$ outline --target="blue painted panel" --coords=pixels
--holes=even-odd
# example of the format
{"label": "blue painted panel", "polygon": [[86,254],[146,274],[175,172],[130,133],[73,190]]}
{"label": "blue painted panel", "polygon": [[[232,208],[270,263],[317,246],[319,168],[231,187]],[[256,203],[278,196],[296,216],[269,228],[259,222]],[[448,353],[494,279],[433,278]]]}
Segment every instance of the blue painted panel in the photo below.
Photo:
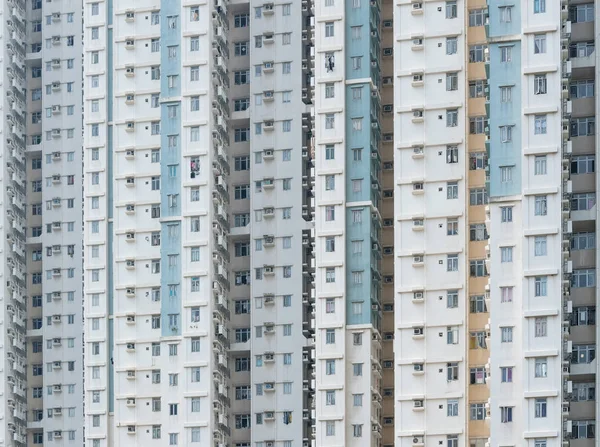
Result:
{"label": "blue painted panel", "polygon": [[[494,37],[520,34],[521,30],[521,7],[520,0],[488,0],[489,24],[489,36]],[[510,21],[506,21],[506,14],[502,10],[507,7],[510,8]]]}
{"label": "blue painted panel", "polygon": [[[490,105],[489,109],[490,143],[489,167],[490,171],[490,186],[489,193],[490,197],[495,197],[518,194],[521,190],[521,133],[522,129],[521,118],[521,62],[520,58],[521,48],[520,40],[490,45],[490,72],[489,87]],[[512,125],[512,141],[504,143],[501,141],[500,126]],[[513,166],[512,181],[506,182],[501,181],[501,167],[508,167]],[[502,102],[500,88],[504,86],[512,86],[511,102]],[[512,47],[512,62],[501,62],[501,50],[508,45]]]}
{"label": "blue painted panel", "polygon": [[[183,290],[181,282],[181,264],[183,260],[181,254],[181,196],[182,168],[180,164],[181,156],[181,100],[170,101],[168,98],[178,97],[181,93],[181,26],[181,5],[179,0],[161,0],[161,95],[163,102],[161,102],[161,217],[166,218],[180,217],[172,221],[161,223],[161,336],[181,335],[182,312],[181,297]],[[170,76],[176,76],[175,82],[170,81]],[[177,317],[177,324],[172,320]],[[173,265],[172,259],[177,259]]]}

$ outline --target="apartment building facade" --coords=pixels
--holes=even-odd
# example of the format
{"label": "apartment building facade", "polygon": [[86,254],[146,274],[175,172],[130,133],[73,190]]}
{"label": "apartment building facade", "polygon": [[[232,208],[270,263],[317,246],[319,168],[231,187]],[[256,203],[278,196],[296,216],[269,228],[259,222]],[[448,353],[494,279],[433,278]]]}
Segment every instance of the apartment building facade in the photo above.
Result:
{"label": "apartment building facade", "polygon": [[382,436],[381,415],[382,402],[381,393],[382,371],[380,360],[382,349],[381,331],[382,320],[381,229],[382,221],[380,209],[382,199],[381,176],[381,95],[381,3],[376,1],[335,2],[331,1],[315,5],[315,212],[316,294],[315,310],[316,334],[315,340],[316,362],[316,445],[380,445]]}
{"label": "apartment building facade", "polygon": [[595,56],[593,39],[595,4],[588,2],[552,2],[533,0],[508,4],[504,2],[401,2],[395,8],[395,182],[395,290],[396,442],[400,445],[428,445],[433,438],[449,446],[524,445],[543,447],[554,445],[595,445],[595,350],[596,262],[595,249],[596,191],[595,168]]}
{"label": "apartment building facade", "polygon": [[[18,324],[26,323],[26,339],[7,330],[14,348],[27,350],[27,368],[12,355],[13,365],[21,365],[13,379],[22,383],[13,389],[22,388],[21,395],[6,401],[11,415],[27,423],[27,433],[22,432],[21,427],[10,427],[5,439],[13,439],[16,445],[59,445],[64,442],[83,443],[83,383],[82,242],[80,237],[82,225],[82,90],[81,38],[82,26],[81,5],[76,2],[53,3],[34,1],[26,3],[8,2],[7,33],[12,35],[14,42],[8,50],[12,67],[6,69],[10,90],[6,94],[15,117],[6,116],[14,136],[5,137],[12,160],[5,159],[8,171],[20,168],[11,176],[21,182],[6,188],[10,201],[26,208],[24,216],[9,212],[10,226],[17,230],[19,221],[24,240],[13,239],[9,264],[26,281],[27,307],[8,305],[12,320]],[[20,280],[9,281],[16,288]],[[27,398],[26,409],[21,398]]]}

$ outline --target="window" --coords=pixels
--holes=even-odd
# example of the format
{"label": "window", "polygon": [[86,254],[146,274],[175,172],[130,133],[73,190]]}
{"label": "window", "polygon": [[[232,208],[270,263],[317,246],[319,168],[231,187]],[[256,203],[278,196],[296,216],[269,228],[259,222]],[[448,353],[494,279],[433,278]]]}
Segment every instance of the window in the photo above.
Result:
{"label": "window", "polygon": [[510,46],[500,47],[501,61],[501,62],[506,63],[507,63],[512,61],[512,47]]}
{"label": "window", "polygon": [[331,267],[327,267],[329,268],[326,268],[326,283],[335,283],[335,268]]}
{"label": "window", "polygon": [[473,206],[476,205],[483,205],[488,203],[488,201],[487,192],[485,188],[472,188],[469,193],[470,195],[469,203]]}
{"label": "window", "polygon": [[473,313],[483,313],[487,312],[487,309],[485,301],[485,296],[483,295],[472,295],[474,296],[470,296],[470,312]]}
{"label": "window", "polygon": [[325,37],[333,37],[334,35],[334,23],[332,22],[325,22]]}
{"label": "window", "polygon": [[513,367],[500,367],[501,375],[501,382],[505,383],[509,383],[513,382]]}
{"label": "window", "polygon": [[500,23],[511,23],[512,21],[512,7],[510,6],[503,6],[499,7],[499,19]]}
{"label": "window", "polygon": [[500,86],[501,102],[504,103],[508,103],[512,102],[512,87],[508,86],[502,86],[501,88]]}
{"label": "window", "polygon": [[502,143],[512,142],[512,130],[513,130],[512,126],[508,125],[509,126],[500,126],[500,138]]}
{"label": "window", "polygon": [[485,169],[487,165],[487,154],[484,152],[470,152],[469,155],[469,170],[478,170]]}
{"label": "window", "polygon": [[535,418],[543,418],[547,417],[547,399],[545,398],[536,398],[535,401]]}
{"label": "window", "polygon": [[586,136],[590,136],[595,134],[595,117],[588,117],[584,118],[580,118],[572,119],[570,125],[570,131],[571,137]]}
{"label": "window", "polygon": [[446,126],[449,127],[454,127],[458,126],[458,110],[454,109],[452,110],[446,110]]}
{"label": "window", "polygon": [[452,362],[451,363],[447,363],[447,381],[454,381],[458,380],[459,374],[459,370],[458,363]]}
{"label": "window", "polygon": [[485,9],[473,9],[469,11],[469,26],[472,27],[482,26],[485,24],[486,16],[487,18],[487,13]]}
{"label": "window", "polygon": [[457,18],[457,2],[454,0],[450,0],[452,1],[446,1],[445,11],[445,15],[446,19],[450,19]]}
{"label": "window", "polygon": [[474,367],[470,368],[470,384],[477,385],[485,384],[486,377],[485,368],[485,367],[481,366],[483,367]]}
{"label": "window", "polygon": [[572,423],[572,430],[571,437],[574,439],[595,439],[595,421],[591,420],[573,420]]}
{"label": "window", "polygon": [[536,74],[534,77],[534,93],[535,95],[546,94],[547,92],[547,79],[546,74]]}
{"label": "window", "polygon": [[446,73],[446,90],[449,91],[453,91],[458,90],[458,73],[456,72]]}
{"label": "window", "polygon": [[502,247],[500,248],[501,254],[501,262],[504,263],[508,263],[513,262],[513,247]]}
{"label": "window", "polygon": [[576,5],[570,8],[569,13],[569,20],[575,23],[590,22],[594,21],[594,3],[586,3],[582,4]]}
{"label": "window", "polygon": [[352,364],[353,370],[353,376],[358,377],[358,376],[362,376],[363,370],[363,363],[354,363]]}
{"label": "window", "polygon": [[572,363],[577,364],[588,364],[592,362],[595,358],[595,345],[573,345],[573,352]]}
{"label": "window", "polygon": [[500,328],[501,334],[501,342],[504,343],[512,343],[513,339],[513,327],[502,327]]}
{"label": "window", "polygon": [[540,277],[535,277],[534,283],[535,295],[536,297],[543,296],[547,296],[547,277],[545,276],[538,276]]}
{"label": "window", "polygon": [[513,298],[513,288],[514,287],[511,286],[507,287],[502,287],[500,288],[501,294],[501,303],[505,303],[512,302]]}
{"label": "window", "polygon": [[335,421],[327,420],[326,423],[326,436],[335,436]]}
{"label": "window", "polygon": [[458,271],[458,254],[450,254],[448,255],[447,256],[447,271],[450,272],[454,272]]}
{"label": "window", "polygon": [[535,256],[546,256],[547,254],[547,237],[545,236],[536,236],[534,239],[534,252]]}
{"label": "window", "polygon": [[458,47],[457,37],[447,37],[446,40],[446,54],[449,55],[456,54],[457,52],[457,45]]}
{"label": "window", "polygon": [[447,199],[458,199],[458,183],[456,182],[448,182],[446,187],[447,191]]}
{"label": "window", "polygon": [[485,224],[481,223],[476,224],[471,224],[469,229],[470,237],[470,241],[483,241],[489,238]]}
{"label": "window", "polygon": [[547,132],[547,116],[545,115],[535,115],[534,120],[534,134],[539,135],[548,133]]}
{"label": "window", "polygon": [[501,182],[503,183],[507,183],[512,181],[513,166],[501,166],[500,168],[501,178]]}
{"label": "window", "polygon": [[594,96],[595,84],[593,79],[589,80],[583,80],[575,81],[571,82],[570,87],[570,95],[571,99],[584,98],[593,98]]}
{"label": "window", "polygon": [[573,156],[571,160],[571,174],[580,174],[595,173],[595,155],[582,155],[580,156]]}
{"label": "window", "polygon": [[485,90],[487,86],[487,81],[485,80],[475,80],[473,81],[469,81],[469,97],[472,98],[480,98],[485,96]]}
{"label": "window", "polygon": [[572,274],[571,284],[573,288],[588,288],[595,287],[596,279],[595,269],[577,269],[573,271],[573,276]]}
{"label": "window", "polygon": [[540,357],[535,359],[535,369],[534,374],[536,378],[545,378],[547,377],[548,369],[547,358],[543,357]]}
{"label": "window", "polygon": [[535,196],[535,203],[534,214],[537,216],[546,216],[547,214],[547,196],[543,195],[539,195],[541,196]]}
{"label": "window", "polygon": [[595,401],[595,382],[574,382],[573,387],[572,400],[576,402]]}
{"label": "window", "polygon": [[250,71],[248,70],[245,70],[241,71],[235,71],[234,74],[234,81],[235,85],[244,85],[249,83],[250,75]]}
{"label": "window", "polygon": [[234,45],[234,55],[237,56],[247,56],[248,54],[248,49],[249,43],[248,41],[245,41],[241,42],[235,42]]}
{"label": "window", "polygon": [[447,235],[451,236],[454,235],[458,235],[458,218],[448,218],[447,221]]}
{"label": "window", "polygon": [[480,277],[487,276],[487,270],[485,266],[485,262],[482,260],[471,260],[469,264],[470,268],[470,276],[475,277]]}
{"label": "window", "polygon": [[[545,13],[546,11],[546,0],[534,0],[534,14]],[[537,445],[534,447],[546,447],[545,445],[543,446],[537,446]]]}
{"label": "window", "polygon": [[577,193],[572,195],[571,202],[571,210],[573,211],[588,210],[592,209],[596,202],[596,198],[595,193]]}
{"label": "window", "polygon": [[486,117],[482,116],[478,116],[474,117],[469,117],[469,130],[470,134],[483,134],[488,124]]}
{"label": "window", "polygon": [[483,403],[474,403],[470,404],[470,420],[481,420],[481,421],[485,420],[486,411],[485,408],[485,404]]}
{"label": "window", "polygon": [[512,422],[512,418],[513,414],[512,413],[513,407],[500,407],[500,417],[501,423],[507,423]]}
{"label": "window", "polygon": [[458,327],[447,327],[446,333],[447,343],[447,344],[451,345],[452,344],[458,344],[459,340],[459,332]]}

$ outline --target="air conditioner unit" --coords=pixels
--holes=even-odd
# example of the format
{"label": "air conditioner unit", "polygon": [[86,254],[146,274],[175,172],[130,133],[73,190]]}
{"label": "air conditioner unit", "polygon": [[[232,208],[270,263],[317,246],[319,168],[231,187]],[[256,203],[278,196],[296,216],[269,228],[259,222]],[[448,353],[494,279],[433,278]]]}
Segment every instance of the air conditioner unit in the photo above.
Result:
{"label": "air conditioner unit", "polygon": [[414,256],[413,257],[413,263],[423,263],[424,261],[424,256],[422,255],[416,255]]}
{"label": "air conditioner unit", "polygon": [[413,82],[419,82],[423,81],[423,74],[414,74],[413,77]]}
{"label": "air conditioner unit", "polygon": [[54,439],[62,439],[62,431],[54,431],[53,435]]}
{"label": "air conditioner unit", "polygon": [[420,291],[417,291],[413,293],[413,299],[416,300],[423,300],[424,298],[424,292]]}
{"label": "air conditioner unit", "polygon": [[52,316],[52,321],[55,322],[61,322],[61,315],[57,314],[56,314]]}
{"label": "air conditioner unit", "polygon": [[265,447],[274,447],[275,444],[274,441],[265,441]]}
{"label": "air conditioner unit", "polygon": [[133,185],[135,182],[135,178],[133,177],[127,177],[126,182],[129,185]]}
{"label": "air conditioner unit", "polygon": [[61,42],[61,37],[59,36],[53,36],[52,39],[52,43],[56,45],[60,44]]}
{"label": "air conditioner unit", "polygon": [[52,137],[60,137],[61,133],[61,130],[59,129],[52,129]]}
{"label": "air conditioner unit", "polygon": [[56,91],[56,90],[60,90],[60,86],[61,86],[60,82],[53,82],[52,85],[52,89]]}
{"label": "air conditioner unit", "polygon": [[133,370],[128,370],[127,373],[127,377],[128,379],[132,379],[136,377],[136,372]]}
{"label": "air conditioner unit", "polygon": [[413,403],[413,407],[416,408],[423,408],[424,404],[423,400],[414,400]]}
{"label": "air conditioner unit", "polygon": [[62,367],[62,365],[61,361],[54,361],[53,364],[53,368],[56,369],[61,369]]}
{"label": "air conditioner unit", "polygon": [[126,123],[126,128],[129,130],[131,130],[135,128],[135,123],[130,121]]}
{"label": "air conditioner unit", "polygon": [[393,106],[391,105],[384,105],[382,108],[383,112],[386,113],[391,113],[393,110]]}
{"label": "air conditioner unit", "polygon": [[264,413],[264,419],[274,419],[274,412],[272,411],[268,411]]}
{"label": "air conditioner unit", "polygon": [[273,67],[273,62],[265,62],[263,66],[264,69],[272,69]]}
{"label": "air conditioner unit", "polygon": [[265,382],[264,385],[264,389],[267,390],[273,390],[275,388],[275,384],[272,382]]}
{"label": "air conditioner unit", "polygon": [[129,267],[134,267],[135,265],[135,261],[133,260],[127,260],[126,262],[126,266]]}
{"label": "air conditioner unit", "polygon": [[53,413],[54,416],[61,416],[62,414],[62,408],[54,408],[52,413]]}
{"label": "air conditioner unit", "polygon": [[416,327],[414,328],[413,329],[413,335],[418,336],[423,335],[424,331],[423,327]]}
{"label": "air conditioner unit", "polygon": [[134,19],[135,13],[132,11],[127,11],[126,14],[126,20],[130,21]]}
{"label": "air conditioner unit", "polygon": [[126,74],[129,75],[133,75],[135,71],[135,68],[133,67],[126,67]]}
{"label": "air conditioner unit", "polygon": [[412,9],[415,10],[421,10],[422,8],[422,3],[420,2],[416,2],[412,4]]}
{"label": "air conditioner unit", "polygon": [[418,191],[424,190],[423,189],[423,183],[421,182],[416,182],[418,183],[413,183],[413,190]]}
{"label": "air conditioner unit", "polygon": [[264,266],[264,273],[267,274],[273,274],[274,272],[274,266]]}
{"label": "air conditioner unit", "polygon": [[61,112],[61,106],[59,105],[53,105],[52,108],[52,112],[56,114]]}
{"label": "air conditioner unit", "polygon": [[125,43],[126,45],[127,46],[132,47],[136,44],[135,43],[133,39],[127,39]]}
{"label": "air conditioner unit", "polygon": [[61,158],[61,152],[53,152],[52,154],[52,158],[55,160],[57,160]]}
{"label": "air conditioner unit", "polygon": [[56,385],[53,385],[53,393],[58,393],[62,392],[62,385],[58,384],[54,384]]}
{"label": "air conditioner unit", "polygon": [[52,13],[52,20],[60,20],[61,15],[60,12],[54,12],[56,13]]}
{"label": "air conditioner unit", "polygon": [[52,343],[56,346],[60,346],[61,344],[61,339],[59,338],[54,338]]}
{"label": "air conditioner unit", "polygon": [[135,343],[127,343],[126,345],[126,349],[129,350],[135,350]]}
{"label": "air conditioner unit", "polygon": [[52,251],[54,254],[58,254],[61,253],[61,246],[59,245],[56,245],[52,246]]}
{"label": "air conditioner unit", "polygon": [[263,158],[272,158],[274,155],[274,150],[272,149],[264,149],[263,152]]}
{"label": "air conditioner unit", "polygon": [[424,444],[424,437],[422,436],[414,436],[412,442],[414,444]]}
{"label": "air conditioner unit", "polygon": [[129,406],[135,406],[135,398],[130,398],[126,399],[126,405]]}
{"label": "air conditioner unit", "polygon": [[135,151],[133,150],[127,150],[126,153],[126,157],[131,158],[135,157]]}
{"label": "air conditioner unit", "polygon": [[265,352],[264,355],[265,361],[273,361],[274,359],[274,353],[270,352]]}
{"label": "air conditioner unit", "polygon": [[54,68],[62,66],[61,65],[61,61],[62,60],[54,58],[56,59],[52,59],[51,63]]}
{"label": "air conditioner unit", "polygon": [[131,232],[127,232],[129,233],[126,233],[126,239],[131,240],[135,238],[135,233]]}
{"label": "air conditioner unit", "polygon": [[413,110],[413,117],[418,118],[422,118],[423,116],[423,110],[419,110],[421,109],[417,110]]}
{"label": "air conditioner unit", "polygon": [[127,94],[126,97],[126,102],[130,103],[134,101],[134,95],[132,94]]}
{"label": "air conditioner unit", "polygon": [[135,288],[127,288],[126,291],[126,295],[132,296],[135,295]]}
{"label": "air conditioner unit", "polygon": [[129,205],[126,205],[126,210],[127,212],[131,212],[135,211],[135,205],[131,204],[127,204]]}
{"label": "air conditioner unit", "polygon": [[390,284],[393,283],[393,276],[391,276],[387,275],[389,276],[384,276],[383,279],[384,279],[384,283]]}
{"label": "air conditioner unit", "polygon": [[392,85],[393,83],[393,77],[383,77],[383,85]]}
{"label": "air conditioner unit", "polygon": [[129,426],[127,426],[127,432],[130,434],[135,434],[136,430],[136,427],[131,425]]}
{"label": "air conditioner unit", "polygon": [[135,316],[131,315],[130,315],[126,317],[126,321],[129,323],[134,323],[135,321]]}
{"label": "air conditioner unit", "polygon": [[421,363],[417,363],[413,364],[413,370],[416,372],[422,372],[424,369],[424,365]]}

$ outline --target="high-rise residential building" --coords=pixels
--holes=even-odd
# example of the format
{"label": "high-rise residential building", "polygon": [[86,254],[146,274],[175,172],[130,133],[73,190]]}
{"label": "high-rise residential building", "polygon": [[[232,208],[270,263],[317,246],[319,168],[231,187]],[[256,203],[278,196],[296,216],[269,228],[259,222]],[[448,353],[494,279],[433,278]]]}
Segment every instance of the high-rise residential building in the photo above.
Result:
{"label": "high-rise residential building", "polygon": [[539,447],[595,444],[596,337],[596,253],[595,100],[594,3],[534,0],[511,3],[495,1],[460,1],[402,2],[395,6],[394,86],[395,258],[395,444],[405,446],[441,445],[474,447],[516,445]]}
{"label": "high-rise residential building", "polygon": [[[377,1],[357,1],[324,1],[315,5],[315,67],[314,71],[315,167],[315,216],[316,294],[315,305],[316,445],[376,446],[381,444],[381,392],[382,372],[380,360],[382,350],[381,329],[382,250],[380,241],[382,221],[380,207],[382,202],[381,171],[382,158],[380,153],[381,131],[380,111],[381,107],[381,3]],[[391,203],[391,191],[384,191],[384,199]]]}
{"label": "high-rise residential building", "polygon": [[[82,7],[77,1],[47,2],[35,0],[29,2],[5,1],[5,36],[11,36],[6,43],[4,91],[6,115],[4,165],[6,216],[7,241],[5,265],[13,271],[7,276],[5,297],[13,296],[6,304],[12,326],[6,330],[5,358],[9,361],[5,381],[12,388],[14,395],[5,392],[8,429],[2,437],[8,445],[82,445],[84,441],[83,420],[83,397],[82,226],[82,62]],[[26,368],[21,357],[26,352]]]}
{"label": "high-rise residential building", "polygon": [[279,446],[312,445],[312,299],[313,297],[312,225],[311,48],[312,7],[307,1],[282,4],[220,1],[198,4],[169,1],[120,5],[110,1],[84,4],[84,160],[86,197],[84,202],[86,376],[86,442],[93,447],[147,443],[151,445]]}

